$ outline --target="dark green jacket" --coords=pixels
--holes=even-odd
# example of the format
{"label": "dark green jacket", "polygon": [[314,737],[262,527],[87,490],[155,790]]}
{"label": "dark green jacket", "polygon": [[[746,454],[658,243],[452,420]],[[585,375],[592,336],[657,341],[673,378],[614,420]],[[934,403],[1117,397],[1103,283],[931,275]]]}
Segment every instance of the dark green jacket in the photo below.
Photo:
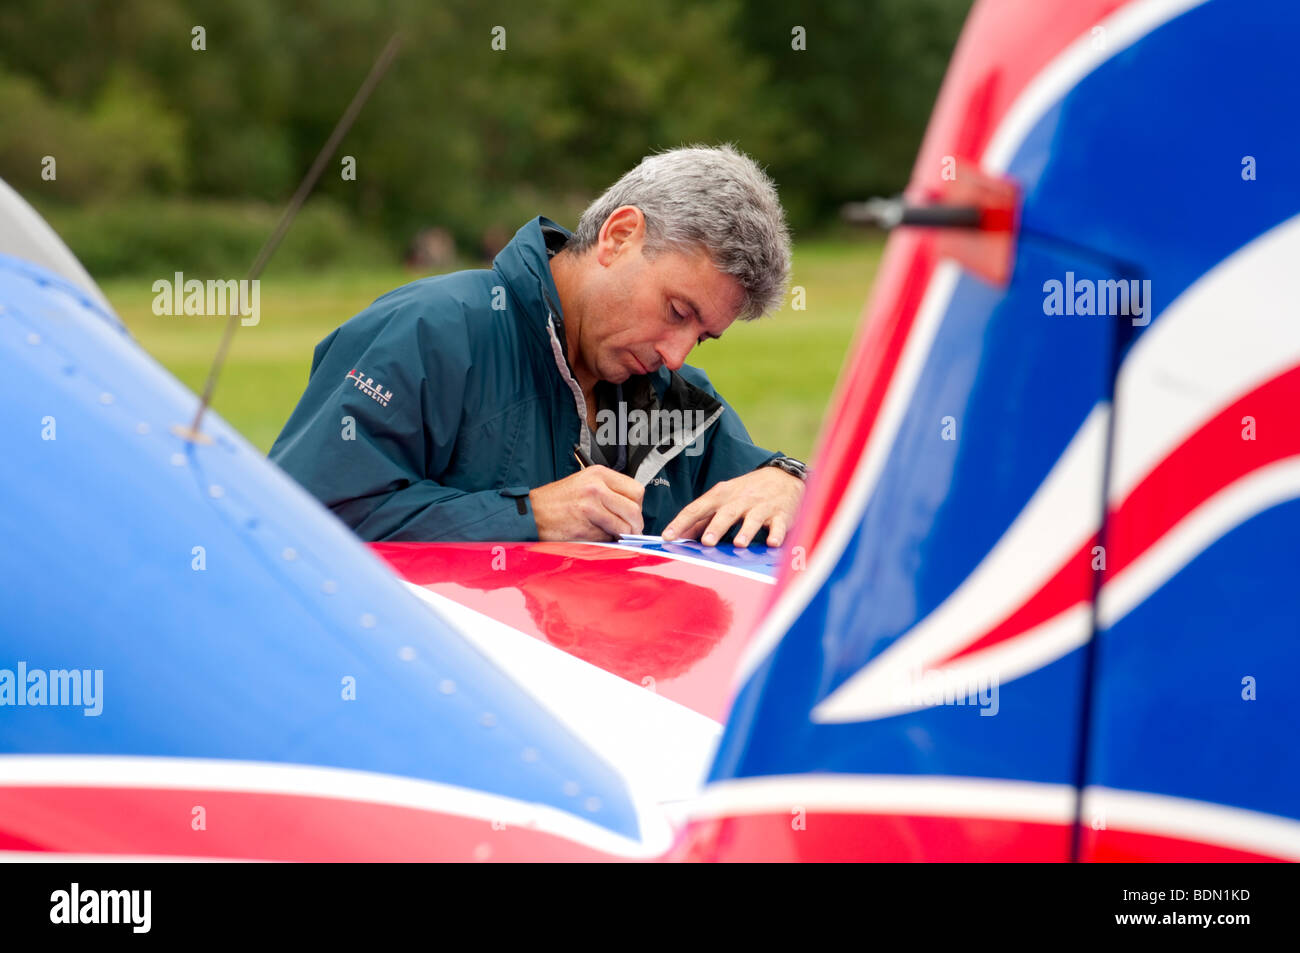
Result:
{"label": "dark green jacket", "polygon": [[[525,224],[488,270],[465,271],[416,281],[388,293],[326,337],[316,348],[307,387],[269,456],[366,540],[536,540],[538,531],[527,497],[528,491],[576,472],[575,445],[592,450],[581,397],[567,360],[559,299],[548,264],[548,251],[562,246],[570,234],[543,217]],[[734,411],[718,396],[701,370],[685,367],[630,379],[621,389],[603,382],[597,389],[598,406],[613,410],[620,395],[629,409],[691,411],[682,420],[704,423],[698,432],[668,428],[655,447],[633,425],[618,446],[599,445],[604,456],[646,485],[643,507],[645,533],[658,534],[682,508],[716,483],[752,470],[778,455],[754,445]]]}

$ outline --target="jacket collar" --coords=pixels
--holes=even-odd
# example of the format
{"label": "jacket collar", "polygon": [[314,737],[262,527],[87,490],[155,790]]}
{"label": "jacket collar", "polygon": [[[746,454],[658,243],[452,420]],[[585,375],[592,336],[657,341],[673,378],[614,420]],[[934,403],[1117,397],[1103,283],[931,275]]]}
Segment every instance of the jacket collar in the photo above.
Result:
{"label": "jacket collar", "polygon": [[523,313],[525,324],[542,339],[549,337],[547,330],[548,318],[552,315],[563,346],[563,319],[559,296],[549,265],[549,257],[573,236],[570,232],[544,216],[538,216],[521,227],[514,237],[494,259],[493,266],[502,276]]}

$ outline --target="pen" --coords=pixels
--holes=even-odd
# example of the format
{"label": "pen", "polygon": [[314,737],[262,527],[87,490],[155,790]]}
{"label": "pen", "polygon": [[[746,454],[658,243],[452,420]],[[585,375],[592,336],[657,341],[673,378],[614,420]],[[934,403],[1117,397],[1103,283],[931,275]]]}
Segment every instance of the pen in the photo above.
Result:
{"label": "pen", "polygon": [[582,450],[580,446],[575,446],[573,453],[575,458],[579,465],[580,469],[584,469],[595,465],[594,461],[586,454]]}

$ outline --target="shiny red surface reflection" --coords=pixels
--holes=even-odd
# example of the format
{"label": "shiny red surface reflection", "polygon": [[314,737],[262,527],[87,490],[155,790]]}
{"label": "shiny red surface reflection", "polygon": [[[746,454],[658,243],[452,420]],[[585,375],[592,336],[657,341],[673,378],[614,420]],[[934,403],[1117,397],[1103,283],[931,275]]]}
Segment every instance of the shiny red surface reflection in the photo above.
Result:
{"label": "shiny red surface reflection", "polygon": [[406,579],[547,642],[575,656],[721,721],[730,701],[733,669],[770,593],[771,585],[699,563],[665,558],[651,553],[580,543],[378,543],[371,548]]}

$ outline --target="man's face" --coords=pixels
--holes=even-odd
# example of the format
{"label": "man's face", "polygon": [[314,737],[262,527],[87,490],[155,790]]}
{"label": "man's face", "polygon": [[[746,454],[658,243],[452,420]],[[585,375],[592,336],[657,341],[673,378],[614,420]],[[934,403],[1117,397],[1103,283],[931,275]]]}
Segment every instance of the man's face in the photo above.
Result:
{"label": "man's face", "polygon": [[636,208],[612,214],[585,269],[576,305],[580,311],[575,368],[612,383],[621,383],[633,375],[655,372],[660,366],[679,369],[696,343],[720,336],[733,322],[743,303],[743,290],[737,280],[720,272],[702,250],[689,254],[667,250],[649,258],[644,251],[644,219]]}

